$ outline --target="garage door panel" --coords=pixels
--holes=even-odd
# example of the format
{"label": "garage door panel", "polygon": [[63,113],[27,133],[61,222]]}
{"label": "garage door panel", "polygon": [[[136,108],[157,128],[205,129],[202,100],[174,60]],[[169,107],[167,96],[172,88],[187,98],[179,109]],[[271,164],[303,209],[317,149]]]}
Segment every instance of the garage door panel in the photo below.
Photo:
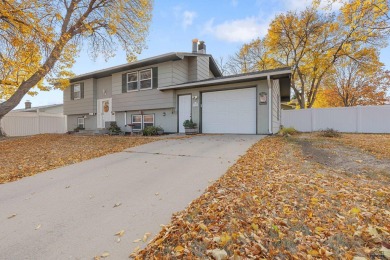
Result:
{"label": "garage door panel", "polygon": [[207,92],[202,94],[202,133],[233,133],[252,134],[256,134],[256,88],[245,88],[247,89],[229,90],[225,91]]}

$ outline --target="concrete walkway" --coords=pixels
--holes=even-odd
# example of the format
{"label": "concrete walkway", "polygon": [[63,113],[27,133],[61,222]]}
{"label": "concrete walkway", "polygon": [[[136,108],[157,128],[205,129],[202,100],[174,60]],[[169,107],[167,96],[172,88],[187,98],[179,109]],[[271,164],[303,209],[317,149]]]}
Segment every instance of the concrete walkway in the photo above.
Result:
{"label": "concrete walkway", "polygon": [[[147,231],[151,233],[151,238],[160,231],[160,224],[169,224],[172,213],[182,210],[194,199],[198,197],[210,183],[210,181],[218,178],[253,144],[262,138],[262,136],[247,135],[215,135],[211,136],[197,136],[187,139],[168,139],[148,144],[117,153],[46,172],[11,183],[0,185],[0,259],[90,259],[106,251],[110,253],[109,259],[126,259],[136,246],[144,247],[146,243],[133,243],[135,239],[142,238]],[[126,230],[120,241],[114,234],[121,230]]]}

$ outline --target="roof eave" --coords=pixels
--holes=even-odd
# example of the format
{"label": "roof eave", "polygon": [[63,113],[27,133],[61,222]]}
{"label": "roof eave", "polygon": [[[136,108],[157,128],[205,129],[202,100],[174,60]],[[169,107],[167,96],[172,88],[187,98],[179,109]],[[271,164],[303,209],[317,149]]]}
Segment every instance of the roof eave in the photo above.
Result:
{"label": "roof eave", "polygon": [[268,75],[272,78],[277,78],[286,77],[292,74],[290,69],[286,69],[286,70],[272,72],[262,73],[251,75],[245,75],[234,78],[231,77],[219,79],[212,79],[204,81],[190,83],[186,83],[178,85],[174,85],[166,87],[158,88],[160,91],[176,89],[182,89],[196,87],[211,86],[216,85],[220,85],[228,83],[235,83],[253,81],[257,80],[266,79]]}

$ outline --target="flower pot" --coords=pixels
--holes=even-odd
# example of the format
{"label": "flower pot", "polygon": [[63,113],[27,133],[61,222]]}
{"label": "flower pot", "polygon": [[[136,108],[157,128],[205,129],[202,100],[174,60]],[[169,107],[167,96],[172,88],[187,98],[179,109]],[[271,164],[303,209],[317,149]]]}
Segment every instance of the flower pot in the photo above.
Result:
{"label": "flower pot", "polygon": [[188,135],[194,135],[198,133],[198,129],[194,128],[185,128],[185,134]]}

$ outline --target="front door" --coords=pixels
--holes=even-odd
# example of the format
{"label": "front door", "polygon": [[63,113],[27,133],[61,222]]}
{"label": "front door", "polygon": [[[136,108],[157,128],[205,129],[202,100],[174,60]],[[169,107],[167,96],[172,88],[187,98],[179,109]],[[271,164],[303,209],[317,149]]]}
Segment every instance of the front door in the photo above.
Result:
{"label": "front door", "polygon": [[180,95],[178,99],[179,103],[178,110],[179,115],[178,117],[179,133],[184,133],[185,131],[184,126],[183,128],[183,123],[185,120],[189,120],[191,117],[191,95]]}
{"label": "front door", "polygon": [[108,99],[98,99],[97,102],[97,128],[105,128],[106,126],[106,122],[115,121],[115,117],[112,112],[112,99],[110,98]]}

